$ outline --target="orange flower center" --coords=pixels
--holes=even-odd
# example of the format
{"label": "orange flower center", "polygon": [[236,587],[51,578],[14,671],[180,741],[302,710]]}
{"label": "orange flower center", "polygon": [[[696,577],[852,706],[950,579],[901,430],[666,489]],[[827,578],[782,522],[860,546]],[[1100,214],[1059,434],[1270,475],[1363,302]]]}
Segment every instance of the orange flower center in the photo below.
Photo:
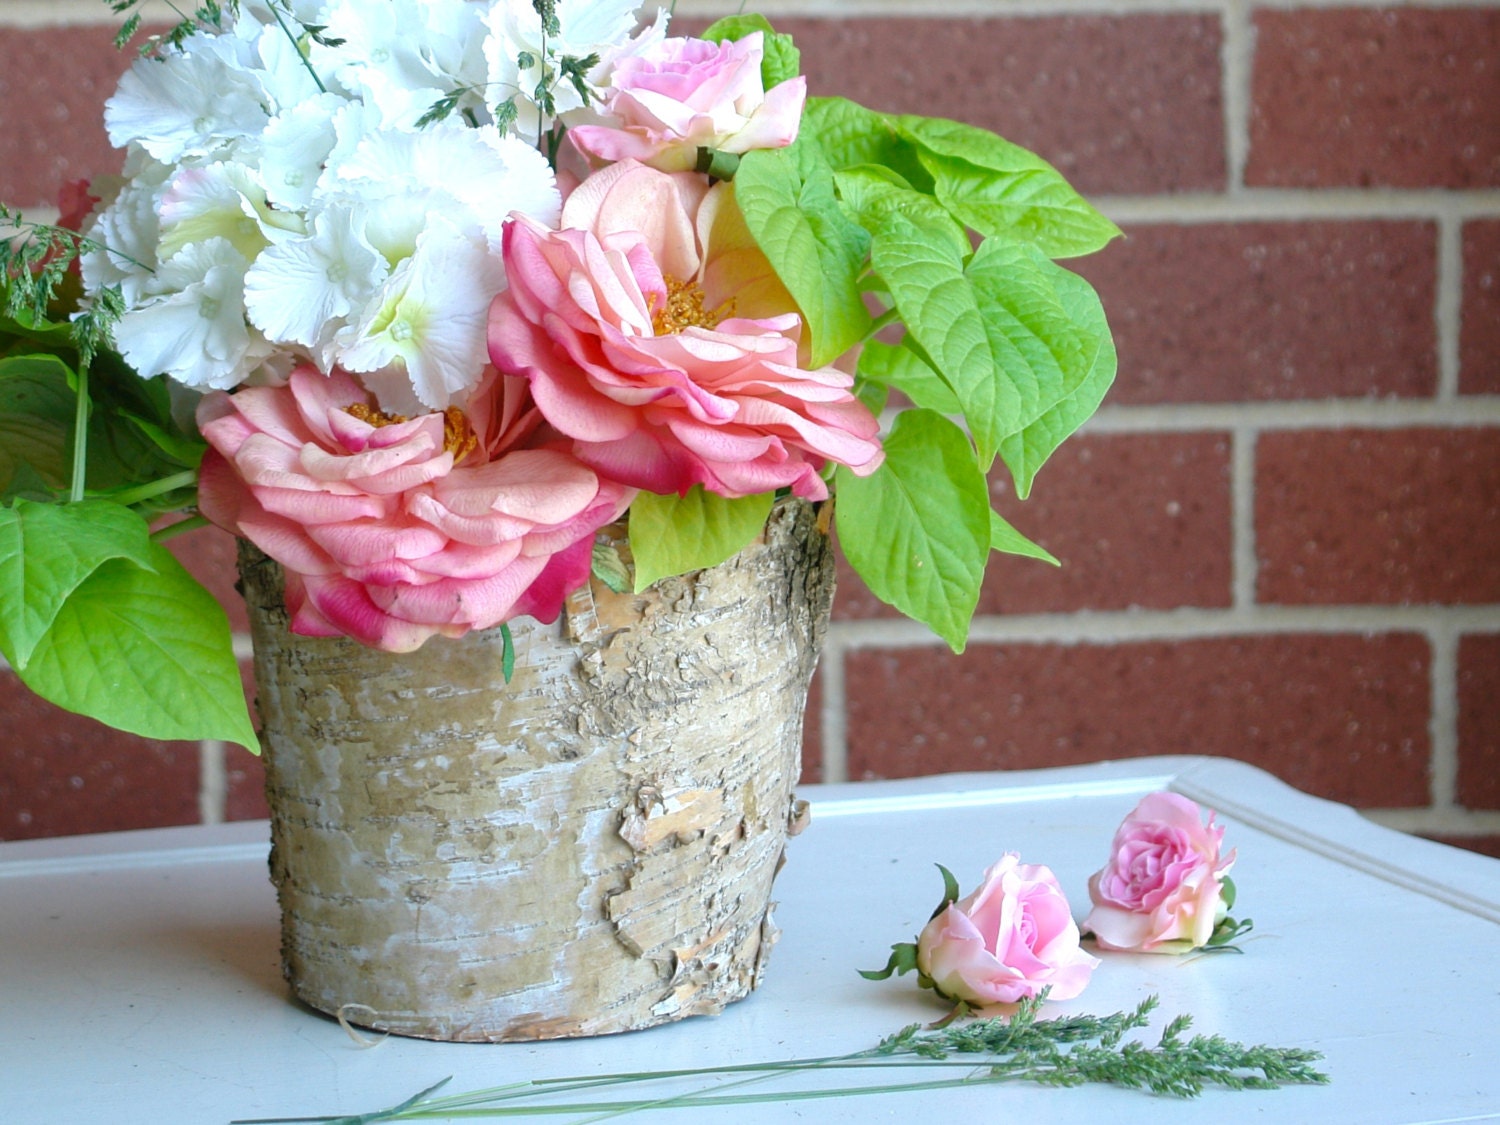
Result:
{"label": "orange flower center", "polygon": [[[444,413],[444,450],[453,454],[455,464],[461,461],[478,447],[478,437],[466,416],[458,407],[448,407]],[[346,408],[347,413],[373,427],[380,428],[410,421],[403,415],[386,413],[365,403],[355,403]]]}
{"label": "orange flower center", "polygon": [[681,281],[669,275],[664,275],[667,292],[666,301],[654,311],[652,319],[653,329],[657,335],[676,334],[690,327],[714,328],[725,318],[733,315],[735,303],[733,297],[714,309],[704,308],[706,295],[698,283]]}

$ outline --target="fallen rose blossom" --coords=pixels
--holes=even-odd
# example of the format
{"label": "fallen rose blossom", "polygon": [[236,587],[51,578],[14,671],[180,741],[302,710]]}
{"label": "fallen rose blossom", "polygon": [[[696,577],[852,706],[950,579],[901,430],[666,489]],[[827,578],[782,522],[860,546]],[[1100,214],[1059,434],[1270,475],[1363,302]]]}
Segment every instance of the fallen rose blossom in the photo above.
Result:
{"label": "fallen rose blossom", "polygon": [[1079,996],[1099,961],[1081,949],[1079,932],[1065,895],[1049,867],[1021,864],[1016,853],[1008,853],[985,872],[982,885],[968,896],[950,903],[930,920],[917,939],[916,967],[941,995],[977,1007],[1013,1003],[1037,995],[1045,987],[1054,1001]]}
{"label": "fallen rose blossom", "polygon": [[490,308],[489,355],[500,370],[526,376],[539,410],[555,428],[573,439],[576,456],[604,476],[661,494],[685,494],[695,484],[730,498],[785,488],[808,500],[822,500],[829,494],[819,470],[832,461],[865,476],[883,461],[876,418],[851,394],[852,376],[831,366],[810,370],[799,367],[800,314],[747,232],[732,197],[732,185],[690,173],[666,174],[630,160],[591,175],[567,198],[558,231],[518,215],[505,227],[504,256],[509,285]]}
{"label": "fallen rose blossom", "polygon": [[1119,826],[1113,838],[1109,862],[1090,878],[1089,889],[1093,907],[1083,924],[1103,950],[1181,953],[1207,945],[1229,910],[1224,898],[1226,878],[1235,861],[1235,852],[1220,856],[1224,828],[1215,826],[1212,812],[1205,826],[1197,803],[1168,791],[1146,795]]}
{"label": "fallen rose blossom", "polygon": [[327,377],[307,365],[293,371],[287,385],[211,393],[198,405],[198,425],[209,445],[200,471],[199,508],[210,521],[249,540],[284,567],[292,632],[317,636],[343,635],[390,652],[412,651],[434,635],[457,636],[525,614],[546,622],[555,620],[567,595],[588,579],[594,531],[618,517],[635,493],[597,475],[556,443],[535,447],[542,426],[522,380],[488,371],[467,406],[407,419],[383,415],[353,378],[340,370]]}

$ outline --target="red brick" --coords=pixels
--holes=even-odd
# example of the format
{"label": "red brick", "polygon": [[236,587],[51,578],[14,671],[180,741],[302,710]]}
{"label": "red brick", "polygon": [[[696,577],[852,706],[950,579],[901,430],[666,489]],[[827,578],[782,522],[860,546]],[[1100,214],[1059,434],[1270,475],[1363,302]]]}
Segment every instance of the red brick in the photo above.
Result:
{"label": "red brick", "polygon": [[123,157],[109,145],[102,122],[103,104],[136,54],[131,50],[120,52],[113,47],[114,23],[82,26],[4,29],[0,36],[0,119],[6,123],[0,134],[0,200],[16,206],[56,206],[58,190],[65,182],[117,173]]}
{"label": "red brick", "polygon": [[[1078,435],[1063,445],[1043,469],[1028,501],[1016,501],[1002,465],[992,475],[992,493],[997,509],[1020,530],[1062,560],[1061,568],[1022,558],[992,555],[979,605],[979,613],[1068,612],[1089,609],[1224,607],[1231,602],[1229,444],[1226,435],[1214,433],[1180,434]],[[840,619],[899,616],[879,602],[841,557],[836,613]]]}
{"label": "red brick", "polygon": [[1245,760],[1272,772],[1301,790],[1362,806],[1407,806],[1428,804],[1429,647],[1420,635],[1392,634],[1373,637],[1330,635],[1257,636],[1107,645],[976,645],[957,658],[938,648],[851,651],[845,659],[849,701],[848,741],[850,778],[898,777],[968,770],[1024,769],[1162,754],[1205,754]]}
{"label": "red brick", "polygon": [[1432,187],[1466,189],[1500,186],[1500,11],[1492,7],[1431,9],[1395,6],[1385,9],[1259,10],[1253,15],[1256,34],[1247,185],[1269,187]]}
{"label": "red brick", "polygon": [[805,784],[813,784],[823,780],[822,727],[822,687],[823,679],[820,663],[819,670],[815,672],[811,683],[804,717],[801,782]]}
{"label": "red brick", "polygon": [[[795,36],[812,95],[843,95],[877,110],[953,118],[988,128],[1044,157],[1086,193],[1137,193],[1222,190],[1226,182],[1220,68],[1220,33],[1218,17],[1205,14],[1136,14],[1128,17],[1086,16],[1020,18],[775,18],[776,29]],[[703,21],[682,20],[672,25],[686,34],[703,26]]]}
{"label": "red brick", "polygon": [[1441,834],[1426,834],[1429,839],[1455,847],[1494,857],[1500,859],[1500,835],[1484,835],[1476,836]]}
{"label": "red brick", "polygon": [[1500,602],[1500,436],[1500,428],[1307,431],[1262,434],[1257,444],[1255,512],[1259,601],[1280,604],[1470,604]]}
{"label": "red brick", "polygon": [[1130,226],[1126,239],[1072,265],[1098,288],[1114,333],[1120,357],[1119,375],[1107,401],[1114,404],[1298,400],[1346,397],[1432,395],[1437,383],[1437,347],[1433,312],[1436,281],[1436,229],[1430,222],[1353,221],[1349,222],[1261,222]]}
{"label": "red brick", "polygon": [[9,733],[0,747],[0,839],[21,839],[195,823],[198,819],[199,760],[197,743],[147,740],[119,732],[87,718],[62,711],[29,692],[11,671],[0,671],[0,729]]}
{"label": "red brick", "polygon": [[1463,278],[1460,335],[1459,391],[1468,394],[1500,394],[1500,219],[1468,222],[1462,228],[1463,252]]}
{"label": "red brick", "polygon": [[1460,806],[1476,809],[1500,809],[1500,635],[1472,635],[1461,638],[1458,653],[1458,769],[1456,799]]}
{"label": "red brick", "polygon": [[213,594],[226,611],[233,632],[249,633],[248,619],[242,598],[235,588],[238,577],[236,565],[237,543],[233,536],[217,527],[209,526],[185,533],[168,541],[167,546],[188,571]]}
{"label": "red brick", "polygon": [[225,747],[226,791],[224,816],[230,821],[266,818],[270,815],[265,796],[265,774],[262,760],[237,746],[229,745]]}

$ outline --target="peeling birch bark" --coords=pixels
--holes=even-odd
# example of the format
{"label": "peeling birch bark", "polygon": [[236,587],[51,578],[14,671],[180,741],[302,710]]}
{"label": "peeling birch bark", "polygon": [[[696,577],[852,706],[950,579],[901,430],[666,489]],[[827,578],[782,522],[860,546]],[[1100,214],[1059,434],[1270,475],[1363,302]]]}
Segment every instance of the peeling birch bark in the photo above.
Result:
{"label": "peeling birch bark", "polygon": [[[786,501],[775,508],[763,538],[720,567],[660,582],[641,595],[615,594],[596,581],[574,593],[553,627],[524,618],[511,623],[517,655],[512,683],[502,682],[500,630],[430,641],[415,654],[386,654],[347,640],[292,636],[287,629],[279,567],[247,547],[240,569],[251,617],[272,826],[271,870],[283,913],[283,969],[298,998],[329,1014],[351,1004],[355,1023],[404,1035],[447,1040],[506,1041],[613,1033],[720,1010],[757,986],[777,930],[771,919],[771,883],[805,806],[795,800],[806,693],[827,624],[833,588],[833,557],[814,508]],[[628,545],[619,526],[605,530],[629,561]]]}

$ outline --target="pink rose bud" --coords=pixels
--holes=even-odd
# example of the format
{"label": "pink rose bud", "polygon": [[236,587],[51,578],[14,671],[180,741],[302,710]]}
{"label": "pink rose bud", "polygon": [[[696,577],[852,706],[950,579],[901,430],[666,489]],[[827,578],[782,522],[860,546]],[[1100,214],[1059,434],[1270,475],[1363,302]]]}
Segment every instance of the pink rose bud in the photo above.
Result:
{"label": "pink rose bud", "polygon": [[917,940],[916,967],[940,994],[976,1007],[1019,1002],[1050,986],[1049,998],[1060,1000],[1075,998],[1084,988],[1099,960],[1080,949],[1080,934],[1067,900],[1053,873],[1046,866],[1021,864],[1016,853],[1008,853],[987,871],[982,885],[970,895],[948,905],[927,924]]}
{"label": "pink rose bud", "polygon": [[[1104,950],[1179,953],[1220,942],[1214,935],[1227,920],[1226,877],[1236,859],[1233,851],[1221,858],[1222,827],[1214,827],[1212,812],[1205,826],[1196,803],[1175,793],[1161,792],[1146,795],[1114,834],[1109,862],[1089,880],[1093,909],[1082,925]],[[1231,936],[1249,925],[1229,922]]]}
{"label": "pink rose bud", "polygon": [[579,149],[600,163],[634,159],[668,172],[694,169],[700,146],[738,155],[754,149],[785,147],[795,140],[806,95],[806,80],[799,75],[764,91],[761,75],[764,35],[757,31],[737,41],[718,43],[686,38],[665,39],[640,54],[623,58],[612,73],[603,108],[610,124],[574,126],[568,134]]}

